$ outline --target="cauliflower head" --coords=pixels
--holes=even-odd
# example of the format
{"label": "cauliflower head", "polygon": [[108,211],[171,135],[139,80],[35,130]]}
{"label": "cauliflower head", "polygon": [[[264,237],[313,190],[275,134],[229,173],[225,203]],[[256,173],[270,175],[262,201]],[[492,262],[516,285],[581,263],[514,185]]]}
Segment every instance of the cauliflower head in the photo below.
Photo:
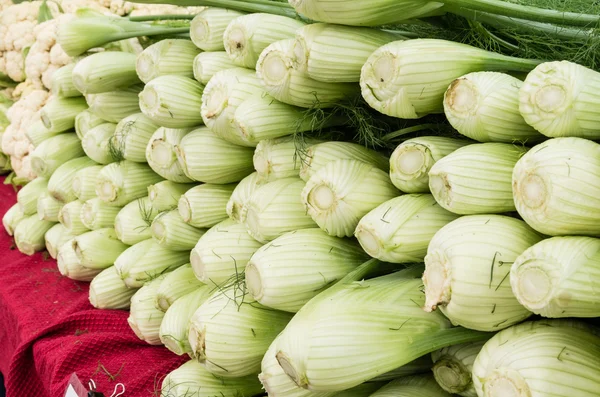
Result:
{"label": "cauliflower head", "polygon": [[0,71],[8,76],[13,80],[17,82],[25,80],[23,51],[35,42],[34,28],[37,23],[38,14],[41,1],[32,1],[13,5],[3,10],[0,14],[0,57],[4,59],[0,63]]}
{"label": "cauliflower head", "polygon": [[40,120],[40,110],[48,100],[50,96],[48,91],[44,90],[32,90],[26,95],[22,95],[20,99],[11,106],[5,114],[11,123],[5,130],[2,135],[1,148],[4,153],[11,156],[11,162],[13,169],[18,177],[30,180],[36,178],[31,169],[31,164],[28,158],[34,148],[31,144],[26,135],[27,129],[34,123]]}
{"label": "cauliflower head", "polygon": [[50,90],[52,76],[56,70],[65,65],[71,63],[72,58],[65,53],[60,45],[57,41],[57,31],[59,25],[75,18],[74,14],[62,14],[55,18],[37,25],[34,29],[35,41],[30,50],[25,61],[25,71],[27,79],[31,81],[35,87],[40,88],[44,87]]}

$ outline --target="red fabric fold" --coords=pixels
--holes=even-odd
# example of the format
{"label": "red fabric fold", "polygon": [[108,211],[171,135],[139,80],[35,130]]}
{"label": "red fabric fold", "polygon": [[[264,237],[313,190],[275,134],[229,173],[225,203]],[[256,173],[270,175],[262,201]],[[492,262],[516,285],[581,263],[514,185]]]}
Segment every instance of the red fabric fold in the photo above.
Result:
{"label": "red fabric fold", "polygon": [[[127,397],[159,395],[160,384],[165,375],[186,361],[186,357],[178,357],[163,347],[151,346],[139,340],[131,330],[126,321],[129,312],[114,310],[98,310],[92,307],[88,299],[88,283],[74,281],[60,275],[55,261],[40,254],[28,257],[14,249],[12,238],[2,229],[0,233],[0,370],[4,375],[8,397],[63,397],[72,372],[76,372],[82,382],[87,386],[89,379],[93,379],[99,391],[110,397],[117,383],[124,383]],[[11,186],[0,184],[0,218],[16,201],[16,194]]]}

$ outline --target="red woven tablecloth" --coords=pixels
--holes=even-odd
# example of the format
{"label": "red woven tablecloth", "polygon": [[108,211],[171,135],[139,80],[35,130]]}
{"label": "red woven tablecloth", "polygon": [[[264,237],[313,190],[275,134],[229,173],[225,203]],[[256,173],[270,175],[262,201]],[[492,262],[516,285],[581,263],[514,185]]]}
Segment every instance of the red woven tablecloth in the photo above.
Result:
{"label": "red woven tablecloth", "polygon": [[[0,232],[0,371],[4,376],[8,397],[63,397],[71,373],[76,372],[85,385],[92,379],[107,397],[111,395],[116,383],[124,383],[126,390],[124,396],[130,397],[159,395],[160,383],[165,375],[185,361],[162,347],[149,346],[137,338],[126,323],[128,313],[124,311],[93,309],[88,300],[88,283],[74,281],[60,275],[55,261],[40,254],[30,257],[23,255],[13,248],[13,241],[2,228]],[[4,178],[0,178],[0,218],[16,201],[16,195],[12,187],[2,184]]]}

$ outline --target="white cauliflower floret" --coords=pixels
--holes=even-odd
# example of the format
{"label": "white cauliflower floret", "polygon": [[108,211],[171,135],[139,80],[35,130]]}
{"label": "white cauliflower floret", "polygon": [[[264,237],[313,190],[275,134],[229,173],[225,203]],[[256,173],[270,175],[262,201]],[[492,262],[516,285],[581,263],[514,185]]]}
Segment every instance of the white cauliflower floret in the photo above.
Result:
{"label": "white cauliflower floret", "polygon": [[26,2],[11,6],[3,11],[0,15],[0,42],[0,51],[14,50],[23,48],[33,41],[33,31],[32,27],[37,23],[40,1]]}
{"label": "white cauliflower floret", "polygon": [[[56,48],[56,31],[58,24],[67,22],[69,18],[74,18],[73,14],[77,9],[86,7],[107,14],[117,13],[122,16],[133,9],[133,5],[126,5],[124,0],[63,0],[59,2],[66,14],[58,16],[58,6],[53,2],[46,3],[54,16],[58,18],[36,25],[41,1],[26,2],[8,7],[0,14],[0,72],[5,74],[18,83],[30,77],[39,89],[45,85],[48,89],[51,76],[57,68],[71,61]],[[28,61],[23,58],[23,50],[29,47]]]}
{"label": "white cauliflower floret", "polygon": [[73,13],[79,8],[90,8],[102,12],[120,16],[129,15],[137,16],[146,15],[173,14],[195,14],[203,10],[206,7],[181,7],[173,5],[155,4],[139,4],[123,0],[63,0],[59,2],[66,13]]}
{"label": "white cauliflower floret", "polygon": [[15,169],[15,174],[17,169],[22,170],[23,166],[22,168],[23,159],[12,156],[10,156],[11,162],[11,169],[12,167],[14,171]]}
{"label": "white cauliflower floret", "polygon": [[20,99],[20,98],[25,96],[34,91],[39,89],[29,80],[24,80],[26,81],[22,82],[16,86],[12,94],[12,99],[15,101]]}
{"label": "white cauliflower floret", "polygon": [[128,7],[124,6],[125,0],[63,0],[59,2],[65,13],[75,13],[76,10],[80,8],[88,8],[107,14],[125,15],[129,13],[133,7]]}
{"label": "white cauliflower floret", "polygon": [[31,181],[37,177],[33,171],[31,163],[31,156],[27,155],[27,156],[20,158],[15,157],[11,155],[11,167],[14,171],[17,177],[25,179]]}
{"label": "white cauliflower floret", "polygon": [[28,159],[29,155],[34,148],[29,141],[26,135],[27,129],[34,123],[40,120],[40,110],[49,98],[49,92],[44,90],[33,90],[27,95],[22,96],[20,100],[14,103],[8,110],[6,114],[11,123],[6,129],[2,137],[2,151],[11,156],[11,163],[17,176],[33,180],[34,176],[31,170],[30,162]]}
{"label": "white cauliflower floret", "polygon": [[159,15],[180,14],[196,14],[200,12],[207,7],[184,7],[172,5],[160,4],[135,4],[133,10],[130,15],[133,16]]}
{"label": "white cauliflower floret", "polygon": [[1,140],[2,148],[2,152],[9,155],[14,155],[14,149],[17,142],[17,130],[9,125],[7,126],[2,135],[2,142]]}
{"label": "white cauliflower floret", "polygon": [[24,70],[24,62],[22,53],[25,48],[31,46],[35,40],[33,32],[34,27],[37,23],[40,1],[34,1],[32,2],[26,2],[11,6],[3,10],[0,14],[0,50],[3,60],[0,64],[0,71],[8,76],[15,81],[19,82],[25,80]]}
{"label": "white cauliflower floret", "polygon": [[71,58],[63,51],[61,46],[57,42],[57,30],[59,25],[68,22],[76,17],[71,14],[62,14],[56,18],[42,23],[36,26],[34,30],[35,41],[30,50],[25,61],[25,70],[27,79],[32,81],[35,86],[41,88],[44,86],[50,90],[51,85],[51,78],[54,72],[59,68],[71,62]]}
{"label": "white cauliflower floret", "polygon": [[134,9],[135,5],[129,2],[127,2],[123,0],[107,0],[110,4],[108,8],[109,8],[111,12],[117,15],[127,15],[131,13]]}
{"label": "white cauliflower floret", "polygon": [[50,51],[50,65],[48,69],[42,73],[42,82],[44,86],[50,89],[52,82],[52,77],[55,71],[61,67],[70,63],[71,63],[72,59],[69,55],[67,55],[59,44],[55,44]]}
{"label": "white cauliflower floret", "polygon": [[34,28],[37,24],[37,20],[25,20],[14,24],[7,27],[4,37],[4,44],[5,50],[10,51],[14,50],[19,51],[31,45],[35,39],[33,32]]}
{"label": "white cauliflower floret", "polygon": [[28,155],[24,157],[23,156],[21,166],[19,170],[15,170],[16,175],[20,178],[24,178],[30,181],[36,178],[37,176],[34,172],[33,170],[31,161],[32,157]]}
{"label": "white cauliflower floret", "polygon": [[23,53],[20,51],[9,51],[4,53],[4,57],[5,61],[4,65],[5,69],[0,71],[4,73],[14,81],[21,82],[25,80],[24,65]]}
{"label": "white cauliflower floret", "polygon": [[0,0],[0,11],[1,11],[6,8],[7,8],[12,5],[13,5],[12,0]]}
{"label": "white cauliflower floret", "polygon": [[16,141],[14,147],[14,153],[13,155],[18,158],[22,158],[24,157],[34,150],[35,148],[27,138],[26,136],[22,136],[17,140]]}
{"label": "white cauliflower floret", "polygon": [[21,99],[13,104],[8,110],[6,114],[7,117],[10,121],[12,126],[16,126],[18,130],[23,128],[21,127],[26,127],[36,121],[32,119],[41,107],[44,106],[49,97],[49,92],[44,90],[35,90],[26,95],[21,97]]}

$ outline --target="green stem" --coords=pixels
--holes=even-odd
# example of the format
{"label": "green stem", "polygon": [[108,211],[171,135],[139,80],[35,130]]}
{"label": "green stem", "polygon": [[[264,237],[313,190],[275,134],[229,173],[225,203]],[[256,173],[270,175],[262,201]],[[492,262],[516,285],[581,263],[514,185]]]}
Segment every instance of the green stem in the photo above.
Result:
{"label": "green stem", "polygon": [[3,88],[9,87],[13,87],[19,84],[13,81],[5,74],[1,72],[0,73],[0,87],[5,87]]}
{"label": "green stem", "polygon": [[[217,0],[148,0],[137,0],[136,3],[149,4],[170,4],[180,6],[208,6],[212,7],[229,8],[224,6],[228,1],[226,0],[222,2]],[[282,8],[293,8],[287,1],[265,0],[234,0],[238,3],[258,4],[267,5],[271,5]],[[213,5],[218,4],[220,5]]]}
{"label": "green stem", "polygon": [[[292,4],[291,6],[288,1],[284,1],[264,0],[238,0],[236,1],[241,1],[246,3],[260,4],[273,6],[277,7],[293,9],[293,8]],[[203,0],[198,0],[201,1],[205,1]]]}
{"label": "green stem", "polygon": [[489,55],[485,61],[485,67],[491,71],[529,72],[540,64],[544,62],[544,60],[526,59],[508,56],[488,51]]}
{"label": "green stem", "polygon": [[154,41],[157,41],[165,39],[190,39],[190,34],[188,33],[181,33],[177,34],[159,35],[157,35],[153,37]]}
{"label": "green stem", "polygon": [[255,13],[259,12],[285,16],[292,18],[301,18],[287,2],[282,2],[266,0],[181,0],[141,0],[143,1],[135,1],[139,3],[162,4],[172,4],[180,6],[203,6],[225,8],[245,12]]}
{"label": "green stem", "polygon": [[415,132],[431,129],[438,127],[440,125],[434,124],[423,124],[401,129],[384,135],[381,139],[385,141],[389,141],[403,135],[409,134]]}
{"label": "green stem", "polygon": [[182,34],[189,33],[189,27],[184,27],[180,28],[160,28],[144,29],[112,35],[109,37],[107,37],[107,42],[123,40],[129,39],[135,37],[147,36],[168,35],[177,35]]}
{"label": "green stem", "polygon": [[593,32],[584,30],[554,25],[549,23],[545,23],[537,22],[516,18],[475,11],[463,8],[449,8],[452,13],[474,21],[489,25],[496,28],[513,28],[529,32],[546,34],[553,37],[569,40],[579,40],[583,41],[588,40],[590,36]]}
{"label": "green stem", "polygon": [[398,30],[382,29],[382,31],[383,31],[397,35],[399,40],[404,39],[419,38],[419,35],[413,32],[408,31]]}
{"label": "green stem", "polygon": [[516,52],[520,50],[518,46],[507,41],[498,36],[490,31],[480,22],[475,21],[471,21],[472,26],[474,26],[481,34],[486,35],[492,40],[501,46],[511,51]]}
{"label": "green stem", "polygon": [[257,12],[266,13],[284,16],[292,18],[300,18],[293,8],[289,7],[287,3],[270,2],[270,3],[254,1],[250,2],[235,0],[200,0],[195,3],[206,6],[221,7],[246,12],[256,13]]}
{"label": "green stem", "polygon": [[0,88],[10,88],[14,87],[19,84],[17,83],[12,81],[0,80]]}
{"label": "green stem", "polygon": [[318,305],[318,303],[326,299],[330,296],[334,294],[339,290],[346,288],[348,284],[359,281],[375,271],[380,267],[381,263],[378,259],[370,259],[362,264],[331,286],[320,293],[308,302],[302,310],[310,310],[311,305]]}
{"label": "green stem", "polygon": [[422,338],[416,337],[411,346],[414,351],[419,352],[420,356],[427,354],[445,347],[456,345],[464,343],[483,341],[489,339],[492,333],[486,332],[476,331],[461,327],[456,327],[454,328],[438,330],[437,332],[430,333],[426,333]]}
{"label": "green stem", "polygon": [[149,15],[135,16],[127,17],[130,21],[141,22],[149,21],[172,20],[189,20],[193,19],[196,15],[188,14],[170,14],[172,15],[166,14],[168,15]]}
{"label": "green stem", "polygon": [[501,0],[444,0],[445,4],[450,6],[461,7],[493,14],[530,20],[532,21],[575,26],[592,26],[597,25],[600,21],[600,15],[585,14],[570,12],[563,12],[555,10],[523,5]]}

